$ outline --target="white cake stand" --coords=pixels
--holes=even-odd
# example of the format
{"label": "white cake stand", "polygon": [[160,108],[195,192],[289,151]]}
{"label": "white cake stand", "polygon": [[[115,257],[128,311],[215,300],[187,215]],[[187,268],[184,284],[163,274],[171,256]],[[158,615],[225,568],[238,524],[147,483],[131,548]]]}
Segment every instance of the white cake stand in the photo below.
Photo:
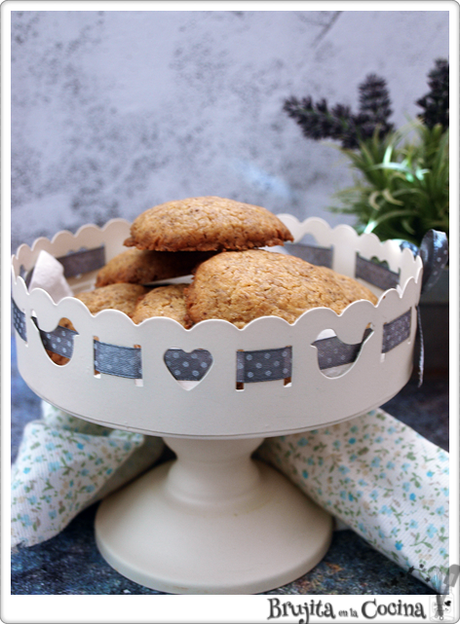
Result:
{"label": "white cake stand", "polygon": [[332,519],[283,476],[268,466],[250,458],[250,454],[262,442],[261,438],[234,440],[189,440],[177,438],[165,438],[166,443],[177,453],[177,459],[159,466],[103,501],[97,513],[95,527],[98,548],[109,564],[125,576],[145,586],[169,593],[184,594],[253,594],[276,588],[303,575],[320,561],[328,549],[332,532]]}
{"label": "white cake stand", "polygon": [[[332,518],[277,471],[251,456],[265,438],[322,427],[352,418],[386,402],[406,384],[411,375],[422,267],[420,258],[390,243],[382,244],[372,235],[360,236],[344,225],[333,230],[318,218],[301,223],[286,215],[285,220],[298,241],[308,232],[322,245],[334,248],[333,268],[353,277],[357,255],[384,260],[399,277],[399,286],[382,292],[377,306],[362,300],[351,305],[339,316],[325,307],[307,311],[293,326],[275,317],[259,318],[241,330],[224,321],[208,320],[188,330],[168,318],[149,319],[137,326],[121,312],[105,310],[93,317],[80,301],[68,297],[55,304],[43,289],[28,290],[20,271],[32,269],[41,248],[58,258],[71,251],[105,245],[106,261],[119,252],[130,228],[127,222],[116,219],[103,228],[87,225],[74,235],[62,231],[51,240],[39,239],[31,249],[23,245],[13,259],[13,299],[20,319],[17,339],[18,367],[25,381],[39,396],[65,411],[98,424],[162,437],[178,458],[156,467],[101,502],[95,524],[97,545],[106,561],[123,575],[149,588],[176,594],[252,594],[271,590],[298,578],[316,565],[328,550],[332,533]],[[292,368],[289,379],[235,385],[236,355],[240,351],[292,348]],[[94,358],[95,340],[129,349],[142,349],[142,380],[95,372]],[[343,373],[331,377],[319,369],[317,349],[313,344],[323,330],[333,331],[346,344],[362,343],[358,359]],[[170,348],[189,353],[201,348],[212,355],[212,365],[204,378],[192,388],[178,382],[165,365],[164,355]],[[59,367],[46,354],[39,329],[51,333],[63,318],[70,318],[77,331],[71,361]],[[403,340],[381,352],[386,330],[395,319],[409,318],[409,329]],[[85,289],[94,281],[94,271],[70,279],[75,292]]]}

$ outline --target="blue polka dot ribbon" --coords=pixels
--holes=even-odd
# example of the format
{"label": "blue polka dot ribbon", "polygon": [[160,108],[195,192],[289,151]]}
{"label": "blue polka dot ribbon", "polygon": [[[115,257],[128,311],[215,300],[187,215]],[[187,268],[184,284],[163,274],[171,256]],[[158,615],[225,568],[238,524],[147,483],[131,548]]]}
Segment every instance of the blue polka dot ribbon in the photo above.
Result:
{"label": "blue polka dot ribbon", "polygon": [[286,250],[292,255],[299,257],[312,264],[319,266],[324,266],[330,268],[332,267],[333,255],[333,247],[326,247],[311,245],[300,243],[286,243],[285,246]]}
{"label": "blue polka dot ribbon", "polygon": [[[286,379],[292,377],[293,355],[292,345],[280,348],[246,351],[242,350],[236,352],[236,383],[252,383]],[[94,370],[100,373],[134,379],[142,379],[142,347],[128,347],[94,340]],[[213,361],[212,355],[208,350],[199,348],[189,353],[177,348],[171,348],[164,353],[164,362],[172,376],[179,381],[200,381],[208,373]],[[372,331],[368,328],[364,334],[362,342],[350,345],[343,342],[336,336],[318,340],[313,343],[318,352],[318,365],[321,370],[355,362],[365,340]],[[34,322],[38,328],[43,345],[46,350],[68,358],[72,358],[75,336],[79,334],[74,330],[60,326],[49,332],[39,329],[36,317]],[[382,354],[390,351],[410,336],[411,320],[411,310],[383,326]],[[25,315],[12,300],[14,326],[22,339],[26,341]]]}
{"label": "blue polka dot ribbon", "polygon": [[424,269],[422,283],[422,292],[428,291],[439,279],[441,272],[447,263],[448,259],[448,242],[446,234],[432,229],[427,232],[422,241],[420,246],[419,253],[422,260]]}
{"label": "blue polka dot ribbon", "polygon": [[383,332],[382,353],[386,353],[394,348],[403,341],[409,338],[411,326],[411,310],[409,310],[399,317],[385,324],[384,323]]}
{"label": "blue polka dot ribbon", "polygon": [[282,348],[262,350],[244,351],[237,351],[237,368],[236,379],[237,383],[249,383],[285,379],[291,377],[292,371],[292,346],[287,346]]}
{"label": "blue polka dot ribbon", "polygon": [[[57,327],[57,328],[49,332],[39,329],[41,339],[45,349],[59,355],[66,357],[70,359],[73,355],[74,337],[79,334],[74,330],[60,326]],[[38,328],[37,320],[34,317],[33,319]]]}
{"label": "blue polka dot ribbon", "polygon": [[141,349],[136,347],[128,347],[110,344],[94,340],[94,368],[96,372],[125,378],[138,379],[142,378],[142,366]]}
{"label": "blue polka dot ribbon", "polygon": [[11,299],[12,309],[12,317],[13,325],[17,332],[24,342],[28,342],[27,341],[26,320],[25,313],[19,309],[19,308],[14,300],[15,299]]}
{"label": "blue polka dot ribbon", "polygon": [[200,381],[206,375],[210,368],[213,360],[210,352],[205,349],[197,349],[189,353],[177,348],[167,350],[164,356],[164,361],[168,369],[175,379],[179,381]]}
{"label": "blue polka dot ribbon", "polygon": [[420,255],[423,264],[422,293],[429,291],[438,280],[441,274],[442,270],[446,265],[448,260],[448,242],[447,235],[443,232],[432,229],[425,234],[419,247],[407,241],[401,241],[400,245],[401,249],[408,248],[413,252],[414,256]]}
{"label": "blue polka dot ribbon", "polygon": [[57,258],[64,268],[64,274],[66,278],[75,276],[99,269],[104,266],[106,262],[105,257],[105,246],[103,245],[96,248],[79,250],[75,252],[71,252],[64,256]]}
{"label": "blue polka dot ribbon", "polygon": [[[413,244],[406,241],[401,241],[400,248],[410,248],[414,255],[420,255],[423,265],[423,272],[421,292],[423,294],[430,290],[438,280],[444,267],[446,266],[448,259],[448,242],[447,235],[443,232],[432,229],[427,232],[423,238],[419,248]],[[420,310],[417,306],[417,316],[418,320],[417,329],[417,333],[418,339],[416,343],[417,353],[415,358],[418,363],[418,386],[422,386],[424,371],[424,344]]]}
{"label": "blue polka dot ribbon", "polygon": [[355,276],[384,290],[395,288],[398,283],[399,285],[399,272],[397,273],[390,270],[386,265],[386,263],[381,263],[373,260],[369,260],[362,257],[357,252],[356,257]]}

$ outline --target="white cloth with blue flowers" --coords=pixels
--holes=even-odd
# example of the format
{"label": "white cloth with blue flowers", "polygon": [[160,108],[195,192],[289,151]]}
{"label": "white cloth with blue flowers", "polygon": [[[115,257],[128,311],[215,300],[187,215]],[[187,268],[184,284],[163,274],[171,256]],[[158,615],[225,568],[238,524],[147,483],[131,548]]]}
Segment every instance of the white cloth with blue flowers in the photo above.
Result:
{"label": "white cloth with blue flowers", "polygon": [[[258,451],[258,456],[278,469],[322,507],[359,534],[372,546],[437,591],[441,591],[449,566],[448,546],[449,460],[448,454],[381,409],[377,409],[349,421],[317,430],[266,439]],[[58,534],[84,508],[102,498],[139,474],[160,458],[164,447],[162,439],[106,428],[86,422],[43,402],[43,418],[27,424],[12,473],[12,545],[30,546],[47,540]]]}
{"label": "white cloth with blue flowers", "polygon": [[42,418],[28,423],[25,427],[17,457],[12,469],[12,546],[32,546],[54,537],[82,510],[120,487],[152,465],[160,456],[164,448],[163,439],[103,427],[75,417],[43,401],[42,406]]}
{"label": "white cloth with blue flowers", "polygon": [[332,426],[299,434],[284,436],[266,440],[259,451],[259,456],[277,468],[321,506],[360,535],[372,546],[437,591],[444,591],[449,565],[448,539],[449,521],[449,454],[381,409],[376,409],[354,419]]}

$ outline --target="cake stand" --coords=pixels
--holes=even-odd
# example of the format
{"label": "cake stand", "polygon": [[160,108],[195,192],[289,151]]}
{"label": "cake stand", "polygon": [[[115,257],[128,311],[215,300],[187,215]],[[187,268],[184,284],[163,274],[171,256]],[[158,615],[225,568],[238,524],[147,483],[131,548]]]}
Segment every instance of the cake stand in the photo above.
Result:
{"label": "cake stand", "polygon": [[[122,244],[129,231],[129,223],[116,218],[101,228],[89,224],[75,234],[60,232],[52,240],[38,239],[31,248],[22,245],[13,259],[13,305],[19,369],[26,383],[43,399],[76,416],[105,426],[161,436],[177,458],[163,463],[106,498],[99,506],[95,522],[96,542],[105,560],[123,575],[147,587],[174,594],[254,594],[274,589],[303,575],[321,560],[330,545],[333,519],[276,470],[252,457],[264,438],[318,428],[352,418],[386,402],[405,385],[411,374],[423,261],[390,241],[382,243],[373,235],[358,236],[351,227],[342,226],[332,229],[321,219],[298,220],[289,215],[280,215],[295,237],[294,250],[366,283],[380,297],[377,306],[367,301],[354,302],[340,315],[325,307],[308,311],[292,325],[275,316],[257,319],[241,330],[222,320],[207,320],[188,330],[169,318],[148,319],[138,326],[119,311],[104,310],[93,317],[81,302],[69,296],[55,303],[44,289],[27,290],[27,278],[42,248],[61,260],[74,293],[91,288],[99,266],[124,249]],[[71,356],[67,364],[59,367],[46,353],[50,349]],[[62,332],[61,318],[70,318],[76,332]],[[315,244],[298,246],[307,234],[314,238]]]}

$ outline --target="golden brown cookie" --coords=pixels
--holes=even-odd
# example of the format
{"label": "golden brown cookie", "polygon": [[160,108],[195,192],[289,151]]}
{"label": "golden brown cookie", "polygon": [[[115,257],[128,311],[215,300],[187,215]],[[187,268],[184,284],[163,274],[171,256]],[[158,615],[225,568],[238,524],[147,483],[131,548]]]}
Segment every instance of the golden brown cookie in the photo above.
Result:
{"label": "golden brown cookie", "polygon": [[99,287],[115,283],[147,284],[155,281],[188,275],[198,263],[210,257],[213,252],[169,252],[142,250],[135,248],[130,248],[114,257],[98,272],[95,285]]}
{"label": "golden brown cookie", "polygon": [[[135,284],[125,284],[122,283],[109,285],[89,291],[85,291],[78,294],[75,297],[84,303],[93,315],[100,311],[106,309],[113,309],[121,311],[131,317],[139,298],[146,294],[148,291],[145,287]],[[54,363],[61,365],[66,364],[70,359],[47,350],[47,352]],[[74,330],[75,329],[71,321],[66,318],[62,318],[59,323],[60,326]]]}
{"label": "golden brown cookie", "polygon": [[297,257],[263,250],[249,250],[237,252],[223,252],[200,264],[197,269],[192,284],[186,289],[187,323],[193,324],[211,318],[226,319],[241,328],[255,318],[272,315],[280,317],[292,324],[305,310],[315,307],[328,307],[339,313],[354,300],[367,299],[376,304],[377,298],[369,290],[351,278],[339,275],[330,269],[315,266]]}
{"label": "golden brown cookie", "polygon": [[186,311],[184,295],[184,288],[185,284],[176,284],[172,285],[162,286],[153,289],[139,300],[133,313],[132,318],[133,322],[137,324],[150,317],[159,316],[168,317],[173,319],[185,326],[185,317]]}
{"label": "golden brown cookie", "polygon": [[123,243],[129,247],[161,251],[184,251],[239,250],[284,244],[284,242],[293,238],[287,227],[273,214],[264,208],[214,196],[208,196],[172,201],[154,207],[140,214],[134,221],[131,227],[131,236]]}
{"label": "golden brown cookie", "polygon": [[148,290],[140,284],[117,283],[105,286],[89,291],[79,293],[76,297],[86,305],[91,313],[95,314],[104,309],[112,309],[121,311],[131,317],[139,298],[146,294]]}

